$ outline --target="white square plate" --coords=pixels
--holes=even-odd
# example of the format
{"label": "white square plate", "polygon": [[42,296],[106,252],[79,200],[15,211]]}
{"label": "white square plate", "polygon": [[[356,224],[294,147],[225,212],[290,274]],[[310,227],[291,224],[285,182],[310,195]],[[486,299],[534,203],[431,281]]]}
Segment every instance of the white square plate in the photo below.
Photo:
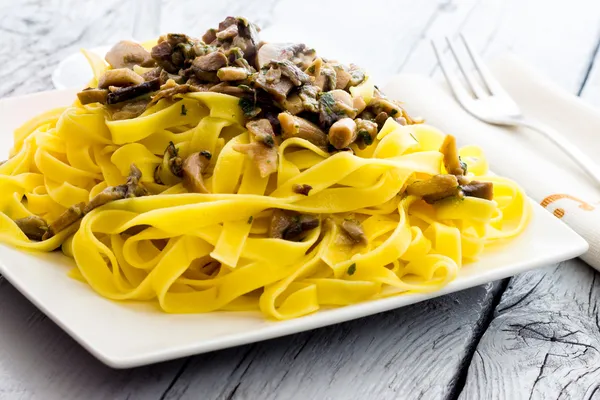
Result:
{"label": "white square plate", "polygon": [[[286,335],[337,323],[393,309],[510,276],[538,267],[544,266],[578,256],[588,250],[588,244],[572,230],[535,203],[533,217],[527,230],[512,242],[487,250],[478,262],[466,265],[457,279],[440,291],[428,294],[409,294],[333,309],[328,309],[298,319],[280,322],[268,321],[256,312],[221,312],[193,315],[172,315],[163,313],[150,304],[112,302],[97,295],[86,285],[66,276],[72,261],[58,252],[47,254],[28,253],[0,244],[0,273],[47,315],[101,361],[114,368],[127,368],[225,348]],[[29,118],[47,109],[70,104],[74,98],[75,90],[62,90],[0,100],[0,152],[5,154],[12,145],[12,130]]]}

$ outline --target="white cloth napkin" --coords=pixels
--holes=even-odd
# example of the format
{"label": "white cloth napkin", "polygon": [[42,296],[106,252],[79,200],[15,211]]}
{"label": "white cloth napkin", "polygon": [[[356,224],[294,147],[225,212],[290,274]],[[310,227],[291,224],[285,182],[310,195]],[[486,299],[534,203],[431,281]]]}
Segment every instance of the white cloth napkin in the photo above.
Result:
{"label": "white cloth napkin", "polygon": [[[493,172],[512,179],[519,183],[531,198],[540,203],[588,241],[590,245],[589,251],[580,258],[600,272],[600,187],[555,146],[538,133],[527,129],[511,129],[492,126],[475,119],[461,108],[444,84],[422,76],[414,75],[398,75],[390,80],[384,91],[388,96],[403,101],[410,115],[424,117],[426,122],[456,136],[459,145],[474,144],[480,146],[485,152]],[[592,107],[579,98],[564,91],[515,56],[505,55],[491,63],[490,68],[505,89],[519,105],[526,116],[537,119],[554,128],[569,138],[591,157],[600,161],[600,111]]]}

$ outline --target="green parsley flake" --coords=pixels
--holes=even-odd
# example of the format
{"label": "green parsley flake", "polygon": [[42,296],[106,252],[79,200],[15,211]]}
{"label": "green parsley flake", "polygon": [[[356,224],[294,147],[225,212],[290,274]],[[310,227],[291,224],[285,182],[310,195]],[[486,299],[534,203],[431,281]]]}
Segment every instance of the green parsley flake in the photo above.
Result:
{"label": "green parsley flake", "polygon": [[248,224],[252,224],[253,220],[253,216],[250,216],[247,221]]}
{"label": "green parsley flake", "polygon": [[418,139],[411,133],[410,132],[410,136],[418,143],[419,143]]}
{"label": "green parsley flake", "polygon": [[185,116],[186,114],[187,116],[187,110],[184,104],[182,104],[181,109],[181,115]]}
{"label": "green parsley flake", "polygon": [[352,276],[356,271],[356,263],[354,263],[350,265],[347,271],[348,275]]}

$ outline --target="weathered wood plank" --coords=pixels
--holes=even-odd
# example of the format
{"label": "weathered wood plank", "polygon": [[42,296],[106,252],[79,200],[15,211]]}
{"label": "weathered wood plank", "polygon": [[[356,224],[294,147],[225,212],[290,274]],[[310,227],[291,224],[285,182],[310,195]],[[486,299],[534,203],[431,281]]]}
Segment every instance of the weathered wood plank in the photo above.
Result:
{"label": "weathered wood plank", "polygon": [[80,346],[55,324],[41,313],[10,284],[0,276],[0,399],[7,399],[99,399],[158,399],[175,378],[179,370],[184,366],[185,360],[180,360],[124,371],[111,369],[98,361]]}
{"label": "weathered wood plank", "polygon": [[195,399],[200,395],[212,399],[242,399],[255,398],[259,394],[261,399],[308,399],[312,398],[351,399],[375,398],[380,399],[443,399],[452,394],[456,384],[457,374],[463,367],[463,363],[470,358],[471,345],[480,334],[485,317],[501,285],[497,283],[482,286],[401,309],[288,337],[281,338],[246,347],[247,353],[242,360],[231,359],[231,351],[195,357],[167,395],[165,399]]}
{"label": "weathered wood plank", "polygon": [[495,317],[480,341],[469,369],[466,384],[460,398],[465,399],[600,399],[600,318],[598,313],[600,304],[600,274],[579,260],[572,260],[549,268],[520,275],[512,279],[495,312]]}

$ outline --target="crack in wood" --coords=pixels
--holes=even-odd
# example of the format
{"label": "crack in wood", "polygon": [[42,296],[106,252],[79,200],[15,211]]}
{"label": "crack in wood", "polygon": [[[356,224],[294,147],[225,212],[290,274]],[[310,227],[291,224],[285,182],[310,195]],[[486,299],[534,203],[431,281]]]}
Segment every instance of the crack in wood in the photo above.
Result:
{"label": "crack in wood", "polygon": [[529,400],[531,400],[532,399],[535,388],[538,383],[543,377],[543,372],[545,367],[546,367],[550,353],[546,353],[544,359],[540,368],[539,373],[534,382],[530,393]]}
{"label": "crack in wood", "polygon": [[168,386],[160,397],[160,400],[165,400],[167,395],[174,386],[175,384],[179,379],[189,364],[191,360],[189,356],[181,366],[171,381]]}
{"label": "crack in wood", "polygon": [[500,314],[513,308],[524,301],[531,294],[535,291],[535,290],[540,284],[544,278],[545,278],[546,274],[544,274],[533,287],[518,300],[512,304],[509,305],[503,308],[497,310],[497,314]]}

